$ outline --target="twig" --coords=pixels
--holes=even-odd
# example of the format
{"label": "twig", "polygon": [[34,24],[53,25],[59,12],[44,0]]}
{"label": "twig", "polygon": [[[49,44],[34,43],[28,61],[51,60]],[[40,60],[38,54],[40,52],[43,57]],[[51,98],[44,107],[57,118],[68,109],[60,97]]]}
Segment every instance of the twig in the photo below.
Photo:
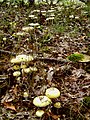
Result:
{"label": "twig", "polygon": [[51,62],[50,61],[52,62],[63,63],[67,63],[69,62],[65,59],[63,59],[51,58],[39,57],[38,56],[34,59],[39,60],[47,62]]}
{"label": "twig", "polygon": [[18,54],[13,52],[12,52],[0,49],[1,54],[2,53],[6,53],[14,55]]}

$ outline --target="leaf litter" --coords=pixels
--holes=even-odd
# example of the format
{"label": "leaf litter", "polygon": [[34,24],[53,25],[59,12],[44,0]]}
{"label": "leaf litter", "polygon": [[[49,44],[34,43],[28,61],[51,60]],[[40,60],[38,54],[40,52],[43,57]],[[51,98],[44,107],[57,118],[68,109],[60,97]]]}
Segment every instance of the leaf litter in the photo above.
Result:
{"label": "leaf litter", "polygon": [[[90,55],[90,43],[88,35],[90,31],[89,26],[90,23],[87,15],[81,14],[83,8],[77,5],[78,9],[74,8],[73,6],[69,6],[71,16],[68,16],[68,14],[63,15],[63,10],[67,10],[69,8],[61,6],[60,11],[55,11],[59,9],[58,4],[54,9],[55,19],[47,22],[45,20],[49,16],[45,16],[38,14],[34,13],[38,19],[34,21],[41,24],[39,27],[35,26],[32,31],[27,30],[23,35],[22,28],[29,25],[32,21],[30,17],[35,10],[34,9],[30,11],[30,9],[25,10],[25,7],[19,8],[14,8],[10,7],[9,9],[1,7],[1,13],[2,17],[0,20],[0,26],[1,26],[0,30],[1,42],[0,40],[1,45],[0,50],[1,57],[0,62],[0,73],[3,77],[0,77],[0,115],[1,119],[13,119],[17,120],[21,119],[36,120],[40,119],[35,116],[35,113],[37,109],[32,103],[34,96],[45,95],[45,90],[50,87],[56,87],[61,91],[61,96],[56,100],[61,102],[61,108],[59,108],[57,113],[57,109],[53,107],[53,104],[50,106],[42,109],[46,112],[41,119],[43,120],[48,120],[50,119],[55,120],[62,119],[60,120],[67,119],[67,120],[71,119],[75,120],[79,118],[84,120],[88,120],[89,116],[90,109],[90,105],[88,109],[82,102],[86,96],[90,96],[90,62],[77,62],[67,61],[66,58],[73,53],[80,52],[84,51],[85,54]],[[28,74],[22,72],[22,68],[20,68],[20,72],[22,73],[18,79],[12,75],[14,71],[10,62],[11,59],[18,54],[24,54],[28,55],[29,54],[33,55],[34,59],[32,62],[26,63],[27,67],[37,67],[38,70],[36,72],[26,73]],[[28,101],[23,97],[23,93],[27,91],[28,93]],[[42,11],[43,8],[47,11],[51,10],[45,6],[41,6]],[[76,19],[75,17],[76,11],[79,17]],[[8,77],[2,82],[3,78],[8,75]],[[20,66],[25,62],[17,64]],[[62,26],[62,24],[65,25],[66,26]],[[44,22],[42,22],[44,18]],[[18,35],[17,37],[17,33],[19,33]],[[7,18],[7,20],[4,19]],[[55,102],[55,100],[52,101]],[[39,7],[37,10],[38,11]],[[16,14],[13,13],[18,13]]]}

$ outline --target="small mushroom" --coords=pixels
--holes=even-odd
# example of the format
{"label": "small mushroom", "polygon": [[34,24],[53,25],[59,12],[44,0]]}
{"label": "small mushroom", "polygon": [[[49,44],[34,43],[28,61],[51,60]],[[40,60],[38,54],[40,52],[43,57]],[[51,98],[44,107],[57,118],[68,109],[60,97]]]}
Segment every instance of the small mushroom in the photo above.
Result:
{"label": "small mushroom", "polygon": [[33,101],[33,104],[38,107],[45,107],[49,105],[50,103],[51,105],[51,99],[50,99],[46,96],[37,96],[39,97],[35,97]]}
{"label": "small mushroom", "polygon": [[30,68],[24,68],[23,71],[25,73],[31,73],[32,71],[31,72]]}
{"label": "small mushroom", "polygon": [[21,64],[20,68],[24,69],[28,66],[27,65],[23,64]]}
{"label": "small mushroom", "polygon": [[30,23],[29,26],[31,26],[35,27],[39,26],[39,23]]}
{"label": "small mushroom", "polygon": [[38,69],[35,67],[30,67],[30,70],[34,72],[36,72]]}
{"label": "small mushroom", "polygon": [[32,31],[34,28],[35,27],[23,27],[22,30],[28,32]]}
{"label": "small mushroom", "polygon": [[54,17],[50,17],[46,19],[47,20],[45,21],[54,20]]}
{"label": "small mushroom", "polygon": [[57,88],[53,87],[51,87],[47,89],[45,95],[49,98],[56,98],[60,96],[60,92]]}
{"label": "small mushroom", "polygon": [[36,113],[37,118],[38,117],[42,117],[45,112],[42,110],[37,110]]}
{"label": "small mushroom", "polygon": [[60,102],[56,102],[54,105],[54,107],[56,111],[57,114],[59,114],[59,108],[61,108],[61,103]]}
{"label": "small mushroom", "polygon": [[28,100],[28,95],[29,97],[28,92],[24,92],[23,94],[23,98],[24,96],[25,100]]}
{"label": "small mushroom", "polygon": [[34,18],[36,16],[34,15],[29,15],[30,18]]}
{"label": "small mushroom", "polygon": [[26,34],[26,32],[18,32],[17,31],[16,36],[25,36]]}
{"label": "small mushroom", "polygon": [[15,70],[19,70],[20,68],[20,66],[18,65],[14,65],[13,68]]}
{"label": "small mushroom", "polygon": [[20,76],[21,72],[19,71],[15,71],[14,73],[13,71],[13,76],[17,77]]}
{"label": "small mushroom", "polygon": [[60,108],[61,107],[61,103],[60,102],[56,102],[54,105],[55,108]]}

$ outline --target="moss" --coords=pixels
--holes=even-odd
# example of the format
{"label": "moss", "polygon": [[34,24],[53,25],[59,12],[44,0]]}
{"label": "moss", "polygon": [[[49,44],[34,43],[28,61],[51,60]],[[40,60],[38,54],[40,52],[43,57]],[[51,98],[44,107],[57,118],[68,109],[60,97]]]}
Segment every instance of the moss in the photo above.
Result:
{"label": "moss", "polygon": [[90,96],[88,96],[84,98],[83,101],[83,105],[84,105],[88,108],[90,108]]}
{"label": "moss", "polygon": [[75,54],[71,54],[71,55],[67,57],[70,61],[77,62],[83,59],[84,57],[84,55],[79,53],[73,53]]}

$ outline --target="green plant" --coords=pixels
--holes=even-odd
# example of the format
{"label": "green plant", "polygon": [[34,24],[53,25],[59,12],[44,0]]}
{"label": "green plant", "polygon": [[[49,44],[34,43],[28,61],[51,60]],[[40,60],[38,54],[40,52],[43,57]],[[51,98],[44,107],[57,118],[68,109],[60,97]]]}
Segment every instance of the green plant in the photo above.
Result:
{"label": "green plant", "polygon": [[67,57],[70,61],[77,62],[83,59],[84,57],[84,55],[79,53],[75,53],[71,54],[71,55]]}
{"label": "green plant", "polygon": [[83,105],[84,105],[88,108],[90,108],[90,96],[88,96],[84,98],[83,101]]}

